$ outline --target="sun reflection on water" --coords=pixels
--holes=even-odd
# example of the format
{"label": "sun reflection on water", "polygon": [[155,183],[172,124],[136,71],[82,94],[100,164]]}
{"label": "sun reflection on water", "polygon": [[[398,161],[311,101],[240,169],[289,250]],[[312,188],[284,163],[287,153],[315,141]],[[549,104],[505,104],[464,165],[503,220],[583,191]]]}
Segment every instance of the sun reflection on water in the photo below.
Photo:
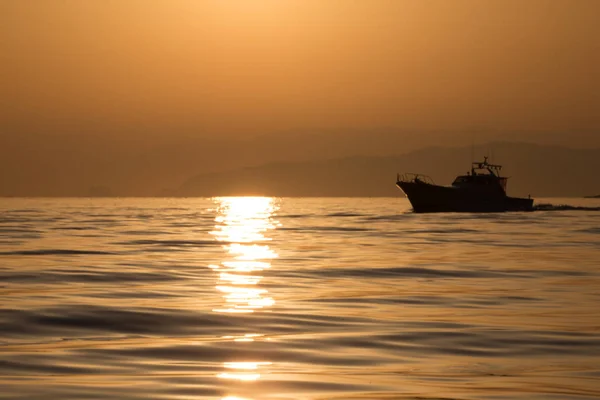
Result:
{"label": "sun reflection on water", "polygon": [[[271,260],[277,258],[278,254],[266,243],[272,239],[265,234],[270,230],[274,230],[277,224],[272,218],[276,208],[273,198],[257,197],[233,197],[229,198],[216,198],[218,215],[215,219],[216,227],[211,233],[218,241],[223,242],[223,248],[226,252],[226,256],[220,264],[208,266],[217,274],[216,290],[221,293],[223,303],[221,307],[212,310],[218,313],[253,313],[265,310],[275,304],[275,300],[269,295],[268,290],[260,286],[264,271],[271,267]],[[261,369],[270,366],[270,362],[256,362],[245,360],[223,363],[224,371],[216,376],[221,379],[242,382],[254,382],[261,378]],[[271,340],[258,333],[248,333],[241,336],[227,336],[222,338],[236,342],[253,342],[257,340]],[[223,400],[243,400],[244,398],[233,396],[223,397]]]}
{"label": "sun reflection on water", "polygon": [[251,399],[245,398],[234,396],[226,396],[228,397],[223,397],[222,400],[249,400]]}
{"label": "sun reflection on water", "polygon": [[233,313],[251,313],[257,310],[274,305],[276,301],[268,295],[268,290],[257,287],[264,276],[256,274],[271,267],[270,260],[277,257],[277,253],[265,244],[256,244],[271,240],[264,233],[275,228],[275,222],[271,219],[275,208],[272,198],[260,197],[232,197],[214,199],[218,204],[215,230],[210,233],[218,240],[226,243],[222,246],[230,256],[220,264],[209,266],[219,273],[216,288],[222,295],[225,301],[222,307],[213,309],[214,312]]}

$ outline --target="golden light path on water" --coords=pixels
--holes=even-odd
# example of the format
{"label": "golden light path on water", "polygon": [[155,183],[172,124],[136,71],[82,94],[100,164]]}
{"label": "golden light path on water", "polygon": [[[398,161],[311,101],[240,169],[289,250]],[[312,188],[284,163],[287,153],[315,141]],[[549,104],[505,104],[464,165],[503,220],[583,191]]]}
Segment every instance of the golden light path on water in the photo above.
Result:
{"label": "golden light path on water", "polygon": [[[279,256],[268,244],[271,239],[265,234],[270,230],[275,229],[277,222],[272,219],[276,208],[273,198],[261,197],[226,197],[213,199],[217,204],[217,213],[215,228],[211,233],[217,240],[222,242],[227,255],[219,265],[211,265],[217,276],[216,290],[222,294],[223,305],[212,310],[217,313],[245,313],[249,314],[265,310],[275,304],[275,300],[269,296],[268,290],[260,287],[260,283],[263,278],[262,272],[271,267],[271,260]],[[216,375],[222,379],[243,382],[257,381],[271,363],[262,361],[241,360],[237,362],[227,362],[223,364],[224,371]],[[256,340],[270,340],[259,333],[250,332],[240,336],[227,336],[222,338],[238,342],[252,342]],[[228,396],[221,400],[251,400],[244,397]]]}

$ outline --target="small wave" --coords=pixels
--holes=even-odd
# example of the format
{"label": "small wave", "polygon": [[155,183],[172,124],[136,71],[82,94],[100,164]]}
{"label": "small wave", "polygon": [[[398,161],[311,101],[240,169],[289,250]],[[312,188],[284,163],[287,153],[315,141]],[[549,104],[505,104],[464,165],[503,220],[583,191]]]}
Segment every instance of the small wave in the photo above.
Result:
{"label": "small wave", "polygon": [[99,218],[97,219],[88,219],[80,221],[80,223],[103,224],[115,224],[120,223],[120,221],[116,219],[103,218]]}
{"label": "small wave", "polygon": [[597,228],[582,229],[575,232],[577,232],[581,233],[596,234],[600,234],[600,228],[596,227]]}
{"label": "small wave", "polygon": [[364,218],[365,221],[394,221],[403,220],[407,218],[407,216],[410,216],[414,214],[412,211],[410,213],[396,214],[389,215],[385,215],[369,216]]}
{"label": "small wave", "polygon": [[12,373],[16,372],[23,373],[31,373],[58,374],[74,374],[78,373],[93,374],[97,374],[101,373],[101,370],[92,366],[87,367],[80,365],[75,366],[57,365],[56,360],[49,357],[39,357],[34,361],[29,359],[21,360],[0,360],[0,370],[4,373]]}
{"label": "small wave", "polygon": [[42,212],[41,210],[37,209],[14,209],[8,211],[9,213],[20,214],[41,214]]}
{"label": "small wave", "polygon": [[128,231],[123,231],[122,234],[124,235],[145,236],[151,236],[166,235],[170,234],[170,233],[166,231],[152,230],[130,230]]}
{"label": "small wave", "polygon": [[199,224],[195,223],[186,223],[180,222],[182,223],[170,223],[169,225],[170,227],[183,228],[197,228]]}
{"label": "small wave", "polygon": [[424,229],[404,230],[408,233],[425,234],[445,234],[466,233],[464,234],[471,233],[478,233],[479,231],[474,229],[458,228],[450,228],[446,229]]}
{"label": "small wave", "polygon": [[30,218],[21,217],[3,216],[1,217],[0,218],[0,224],[4,224],[21,223],[26,223],[31,222]]}
{"label": "small wave", "polygon": [[67,282],[86,283],[104,283],[113,282],[120,283],[133,282],[137,283],[160,282],[174,281],[184,279],[171,274],[148,273],[146,272],[85,272],[69,270],[63,271],[58,270],[54,271],[29,273],[4,273],[0,272],[0,281],[5,282],[30,283],[50,283],[59,282],[63,283]]}
{"label": "small wave", "polygon": [[596,207],[576,206],[565,204],[558,204],[558,205],[547,203],[542,203],[534,206],[534,211],[600,211],[600,207]]}
{"label": "small wave", "polygon": [[311,214],[278,214],[276,217],[279,219],[295,219],[312,217],[314,216]]}
{"label": "small wave", "polygon": [[310,227],[288,228],[282,227],[277,230],[285,231],[289,231],[312,232],[365,232],[373,230],[366,228],[344,227],[339,227],[324,226],[320,227]]}
{"label": "small wave", "polygon": [[25,242],[17,239],[28,239],[28,237],[26,238],[21,237],[15,238],[14,237],[10,239],[0,239],[0,245],[7,246],[19,246],[23,244]]}
{"label": "small wave", "polygon": [[196,314],[188,312],[163,309],[125,309],[97,306],[76,306],[72,307],[61,307],[49,309],[33,310],[5,309],[0,311],[0,327],[3,333],[33,335],[41,336],[63,331],[67,337],[76,331],[80,337],[85,332],[96,334],[102,332],[145,334],[170,334],[181,333],[193,328],[204,329],[208,326],[213,327],[236,323],[227,321],[220,316]]}
{"label": "small wave", "polygon": [[134,240],[123,242],[115,243],[121,245],[147,245],[151,246],[172,247],[195,247],[216,246],[222,244],[218,242],[213,240],[159,240],[144,239],[140,240]]}
{"label": "small wave", "polygon": [[53,230],[66,231],[77,231],[92,230],[95,228],[88,226],[64,226],[62,227],[56,227],[52,228]]}
{"label": "small wave", "polygon": [[271,313],[267,315],[221,315],[210,312],[203,312],[162,308],[128,308],[81,305],[31,310],[15,309],[0,309],[0,330],[5,336],[20,335],[44,337],[60,334],[69,337],[78,337],[108,333],[155,335],[185,335],[202,333],[208,330],[217,330],[224,335],[245,334],[249,326],[260,325],[262,331],[268,334],[296,333],[304,330],[307,325],[317,329],[342,328],[350,324],[364,324],[369,322],[367,318],[322,316],[316,315],[298,315],[278,313]]}
{"label": "small wave", "polygon": [[0,255],[38,255],[109,255],[114,253],[104,251],[82,250],[56,249],[40,249],[38,250],[24,250],[18,251],[0,252]]}
{"label": "small wave", "polygon": [[347,212],[338,212],[334,213],[326,214],[325,217],[358,217],[365,216],[364,214]]}
{"label": "small wave", "polygon": [[431,268],[417,267],[390,267],[388,268],[348,268],[341,271],[337,268],[328,268],[311,271],[310,275],[323,275],[336,277],[342,275],[345,277],[369,278],[373,279],[380,278],[396,277],[419,278],[492,278],[506,276],[507,273],[482,270],[462,270],[452,269],[444,270]]}
{"label": "small wave", "polygon": [[17,227],[0,227],[0,233],[7,234],[15,234],[25,233],[27,234],[34,233],[38,234],[43,232],[42,231],[34,229],[23,228]]}
{"label": "small wave", "polygon": [[133,218],[138,219],[142,219],[142,220],[146,219],[150,219],[154,217],[155,216],[151,214],[139,213],[141,214],[134,215]]}

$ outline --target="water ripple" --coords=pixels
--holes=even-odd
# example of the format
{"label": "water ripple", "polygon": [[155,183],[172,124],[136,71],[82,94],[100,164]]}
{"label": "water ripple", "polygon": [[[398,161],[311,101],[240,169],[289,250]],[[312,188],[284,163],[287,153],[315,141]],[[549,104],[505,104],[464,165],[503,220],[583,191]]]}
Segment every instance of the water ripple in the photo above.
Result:
{"label": "water ripple", "polygon": [[549,198],[533,213],[415,215],[403,199],[327,199],[227,198],[207,199],[4,199],[0,201],[0,291],[0,399],[149,399],[272,400],[509,399],[600,399],[600,310],[600,247],[598,202],[583,200],[569,207]]}

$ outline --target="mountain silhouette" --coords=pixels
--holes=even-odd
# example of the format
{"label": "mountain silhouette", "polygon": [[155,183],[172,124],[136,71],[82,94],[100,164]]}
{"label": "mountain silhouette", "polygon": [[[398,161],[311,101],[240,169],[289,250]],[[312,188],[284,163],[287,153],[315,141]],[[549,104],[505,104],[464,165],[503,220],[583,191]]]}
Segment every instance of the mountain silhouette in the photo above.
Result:
{"label": "mountain silhouette", "polygon": [[429,147],[402,155],[385,157],[359,156],[339,158],[314,162],[280,162],[251,167],[234,169],[226,172],[200,174],[191,178],[171,194],[178,196],[218,196],[241,195],[296,196],[397,196],[401,194],[395,186],[396,172],[418,172],[428,175],[438,184],[450,184],[456,175],[462,174],[470,169],[471,161],[476,161],[488,154],[492,162],[504,165],[503,174],[510,177],[508,184],[508,195],[519,196],[530,195],[540,197],[576,196],[580,197],[600,190],[600,149],[574,149],[556,146],[545,146],[526,143],[499,142],[475,147]]}

